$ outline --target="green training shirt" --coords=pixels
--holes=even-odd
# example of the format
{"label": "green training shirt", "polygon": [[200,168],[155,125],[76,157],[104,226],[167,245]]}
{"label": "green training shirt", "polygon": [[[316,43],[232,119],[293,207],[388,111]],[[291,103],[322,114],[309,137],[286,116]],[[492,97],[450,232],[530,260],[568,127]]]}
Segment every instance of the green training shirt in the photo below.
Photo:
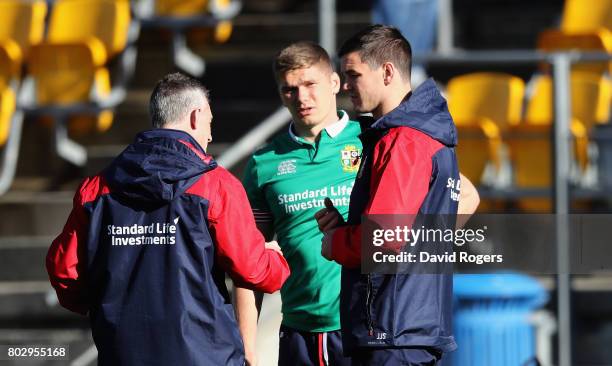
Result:
{"label": "green training shirt", "polygon": [[362,147],[358,136],[361,132],[359,122],[350,121],[345,111],[339,111],[340,120],[324,129],[317,143],[310,143],[294,134],[291,125],[288,132],[280,135],[254,154],[248,164],[243,182],[257,222],[273,222],[278,242],[291,269],[291,274],[281,290],[283,319],[283,324],[289,327],[309,332],[322,332],[340,329],[339,308],[340,280],[340,264],[324,259],[320,254],[322,236],[313,215],[324,206],[324,198],[329,197],[342,215],[347,218],[350,195],[358,167]]}

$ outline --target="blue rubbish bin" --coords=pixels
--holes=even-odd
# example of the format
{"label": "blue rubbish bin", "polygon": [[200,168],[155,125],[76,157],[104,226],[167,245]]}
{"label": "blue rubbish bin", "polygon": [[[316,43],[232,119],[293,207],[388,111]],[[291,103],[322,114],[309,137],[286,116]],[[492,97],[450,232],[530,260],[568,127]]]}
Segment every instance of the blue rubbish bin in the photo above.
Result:
{"label": "blue rubbish bin", "polygon": [[457,350],[451,354],[453,366],[514,366],[535,365],[535,336],[534,327],[530,324],[529,317],[532,312],[547,302],[548,295],[544,288],[535,280],[525,275],[517,274],[499,274],[473,275],[462,274],[454,276],[454,332],[458,346]]}

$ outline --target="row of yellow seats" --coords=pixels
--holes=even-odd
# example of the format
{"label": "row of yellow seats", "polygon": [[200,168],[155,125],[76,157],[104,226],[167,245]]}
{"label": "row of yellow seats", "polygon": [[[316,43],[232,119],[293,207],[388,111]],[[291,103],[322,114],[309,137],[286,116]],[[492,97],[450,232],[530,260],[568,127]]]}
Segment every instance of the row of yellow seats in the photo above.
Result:
{"label": "row of yellow seats", "polygon": [[[455,120],[459,133],[458,157],[462,172],[474,182],[479,183],[488,162],[498,171],[503,163],[502,149],[508,145],[513,169],[513,182],[516,187],[525,188],[543,188],[550,187],[551,179],[551,127],[553,123],[553,91],[551,77],[543,75],[533,79],[533,89],[523,114],[523,104],[525,97],[525,85],[522,79],[511,75],[500,73],[474,73],[452,78],[448,84],[447,93],[450,112]],[[571,108],[572,112],[571,129],[576,164],[583,172],[589,164],[588,157],[588,134],[594,125],[608,122],[610,115],[610,106],[612,87],[609,79],[605,75],[575,70],[571,75]]]}
{"label": "row of yellow seats", "polygon": [[[45,19],[47,12],[47,1],[38,1],[26,2],[22,0],[5,0],[0,2],[0,88],[6,86],[9,80],[20,76],[22,62],[26,60],[30,47],[42,43],[55,45],[81,43],[90,43],[88,52],[91,63],[99,64],[123,50],[126,44],[130,15],[129,0],[56,0],[53,6],[47,39],[43,40],[45,29]],[[207,0],[157,0],[156,5],[156,14],[163,16],[184,17],[203,13],[209,5]],[[231,22],[221,22],[215,30],[215,39],[220,42],[226,41],[231,33]],[[230,0],[215,0],[221,8],[229,5]],[[37,62],[36,57],[30,57],[30,62]]]}
{"label": "row of yellow seats", "polygon": [[[110,61],[126,48],[131,18],[130,2],[126,0],[55,0],[52,5],[45,35],[45,20],[47,13],[47,2],[43,0],[26,1],[18,0],[2,0],[0,4],[0,91],[19,83],[24,63],[27,69],[26,75],[31,76],[35,82],[36,105],[66,105],[92,102],[92,96],[103,98],[109,95],[111,88],[111,79],[108,66]],[[209,5],[207,0],[156,0],[156,14],[162,16],[181,17],[204,13]],[[69,128],[72,135],[80,135],[94,131],[103,132],[110,128],[114,116],[110,109],[95,116],[72,116],[69,122]],[[214,28],[214,39],[219,42],[226,41],[231,33],[231,22],[223,21]],[[8,136],[9,122],[0,122],[0,146],[4,145]],[[213,0],[221,8],[229,5],[229,0]]]}
{"label": "row of yellow seats", "polygon": [[[43,1],[0,1],[0,86],[8,86],[21,77],[23,63],[27,64],[27,75],[33,77],[36,87],[36,105],[62,105],[90,102],[92,94],[102,97],[107,96],[111,89],[111,81],[107,65],[109,61],[126,47],[131,18],[129,0],[56,0],[52,6],[45,37],[45,19],[47,12],[47,3]],[[110,127],[113,118],[112,111],[106,111],[95,117],[73,117],[70,123],[71,131],[79,134],[93,130],[104,131]],[[3,125],[0,129],[0,146],[6,141],[9,126]]]}

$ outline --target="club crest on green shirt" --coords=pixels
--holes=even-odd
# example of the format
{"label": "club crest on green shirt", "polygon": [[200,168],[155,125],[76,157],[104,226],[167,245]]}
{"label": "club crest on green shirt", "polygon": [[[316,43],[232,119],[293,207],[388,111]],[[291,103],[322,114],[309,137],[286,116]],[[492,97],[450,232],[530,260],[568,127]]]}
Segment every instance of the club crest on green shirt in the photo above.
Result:
{"label": "club crest on green shirt", "polygon": [[291,159],[289,160],[285,160],[280,162],[277,168],[277,175],[281,175],[292,174],[296,173],[297,166],[296,165],[296,159]]}
{"label": "club crest on green shirt", "polygon": [[358,170],[359,166],[360,157],[361,149],[354,145],[346,145],[342,151],[341,149],[341,161],[342,167],[344,172],[354,173]]}

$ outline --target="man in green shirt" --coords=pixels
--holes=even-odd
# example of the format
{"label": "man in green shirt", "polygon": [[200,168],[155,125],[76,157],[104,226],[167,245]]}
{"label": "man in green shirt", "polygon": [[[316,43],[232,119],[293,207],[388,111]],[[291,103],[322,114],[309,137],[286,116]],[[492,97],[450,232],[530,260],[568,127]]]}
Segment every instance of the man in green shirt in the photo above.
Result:
{"label": "man in green shirt", "polygon": [[[280,135],[254,154],[249,163],[243,180],[258,226],[268,239],[275,234],[291,269],[291,275],[281,290],[283,319],[280,331],[279,365],[349,365],[349,359],[342,356],[339,313],[340,266],[320,256],[321,235],[313,215],[324,206],[324,198],[329,197],[342,215],[347,216],[350,195],[358,167],[361,148],[359,123],[349,120],[347,113],[336,109],[336,96],[340,88],[340,80],[325,50],[311,42],[297,42],[280,51],[274,62],[274,69],[281,99],[292,115],[293,120],[287,132]],[[253,362],[257,314],[254,309],[255,297],[251,291],[238,288],[236,292],[238,321],[242,332],[248,361]]]}

